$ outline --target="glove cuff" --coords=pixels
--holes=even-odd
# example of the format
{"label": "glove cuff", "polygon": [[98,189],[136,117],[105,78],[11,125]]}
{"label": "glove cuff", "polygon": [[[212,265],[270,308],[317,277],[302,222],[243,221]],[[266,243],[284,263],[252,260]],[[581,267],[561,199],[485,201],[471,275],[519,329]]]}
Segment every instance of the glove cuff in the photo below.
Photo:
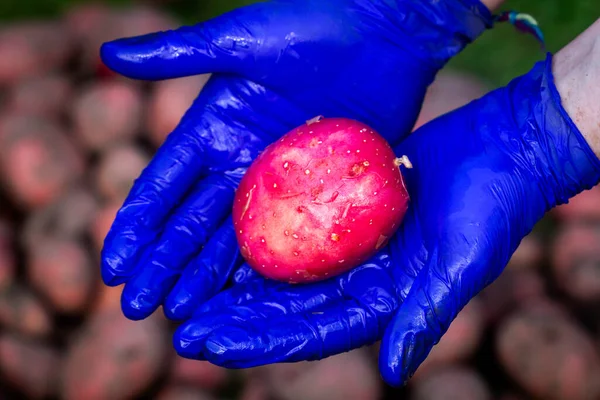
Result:
{"label": "glove cuff", "polygon": [[592,188],[600,182],[600,161],[594,153],[584,137],[563,107],[560,95],[555,85],[552,69],[552,55],[548,53],[546,60],[538,63],[529,74],[531,80],[529,85],[535,85],[536,91],[527,93],[529,88],[525,87],[521,93],[529,96],[533,93],[539,93],[539,100],[533,103],[532,110],[539,131],[538,136],[539,145],[537,149],[538,159],[547,164],[543,169],[547,171],[546,176],[553,199],[549,204],[550,208],[567,202],[572,197],[585,190]]}

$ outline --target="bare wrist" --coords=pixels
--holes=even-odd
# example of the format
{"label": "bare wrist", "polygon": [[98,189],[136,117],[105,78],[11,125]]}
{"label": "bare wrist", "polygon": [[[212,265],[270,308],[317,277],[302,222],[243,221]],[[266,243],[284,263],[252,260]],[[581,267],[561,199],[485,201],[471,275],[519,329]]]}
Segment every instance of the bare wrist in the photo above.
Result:
{"label": "bare wrist", "polygon": [[597,100],[600,96],[600,20],[598,20],[584,32],[555,55],[553,63],[553,73],[556,87],[561,97],[562,105],[596,155],[600,158],[600,105]]}
{"label": "bare wrist", "polygon": [[481,0],[481,3],[485,5],[490,11],[494,11],[506,0]]}

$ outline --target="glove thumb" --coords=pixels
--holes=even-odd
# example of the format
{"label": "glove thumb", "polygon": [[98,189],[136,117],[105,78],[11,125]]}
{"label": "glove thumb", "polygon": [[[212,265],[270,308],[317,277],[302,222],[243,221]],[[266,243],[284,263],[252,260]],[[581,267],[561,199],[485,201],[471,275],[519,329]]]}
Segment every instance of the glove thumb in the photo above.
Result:
{"label": "glove thumb", "polygon": [[452,266],[444,265],[434,252],[428,264],[420,271],[404,301],[387,327],[381,342],[379,369],[384,380],[389,384],[397,387],[406,383],[429,354],[434,345],[438,343],[458,314],[476,294],[484,288],[489,280],[483,279],[477,266],[456,265]]}
{"label": "glove thumb", "polygon": [[101,46],[100,55],[105,65],[115,72],[132,79],[157,80],[212,73],[235,73],[244,69],[246,59],[253,54],[256,39],[253,33],[256,18],[250,16],[255,13],[253,5],[229,12],[210,20],[191,26],[184,26],[177,29],[153,33],[106,42]]}

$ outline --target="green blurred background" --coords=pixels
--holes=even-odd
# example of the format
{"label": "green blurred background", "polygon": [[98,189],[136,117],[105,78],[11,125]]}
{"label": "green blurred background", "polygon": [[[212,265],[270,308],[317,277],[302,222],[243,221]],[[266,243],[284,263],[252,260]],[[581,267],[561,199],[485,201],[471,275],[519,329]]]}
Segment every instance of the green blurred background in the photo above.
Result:
{"label": "green blurred background", "polygon": [[[451,63],[451,67],[470,71],[487,80],[494,86],[503,85],[513,77],[527,71],[535,61],[543,58],[543,52],[534,38],[516,31],[509,24],[501,24],[485,34]],[[558,50],[590,25],[600,13],[600,1],[596,0],[508,0],[502,8],[504,10],[511,9],[530,14],[538,21],[545,35],[548,50],[554,52]],[[89,3],[85,0],[0,0],[0,17],[3,23],[13,20],[31,17],[41,17],[59,14],[62,10],[74,4]],[[206,19],[242,5],[252,3],[254,0],[175,0],[162,2],[157,0],[155,4],[163,3],[180,17],[184,23],[191,23]],[[106,0],[105,3],[119,5],[135,2],[134,0]]]}

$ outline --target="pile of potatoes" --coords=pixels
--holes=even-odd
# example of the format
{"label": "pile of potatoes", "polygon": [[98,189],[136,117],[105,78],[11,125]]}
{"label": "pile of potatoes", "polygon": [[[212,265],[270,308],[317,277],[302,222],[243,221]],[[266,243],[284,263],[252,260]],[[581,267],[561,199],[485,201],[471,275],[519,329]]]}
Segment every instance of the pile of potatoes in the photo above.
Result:
{"label": "pile of potatoes", "polygon": [[[0,28],[0,398],[98,400],[142,399],[341,400],[416,399],[504,400],[547,399],[591,400],[600,398],[600,187],[581,194],[568,205],[557,208],[523,241],[502,276],[468,304],[405,388],[395,389],[384,386],[377,370],[378,344],[316,362],[276,365],[233,371],[176,356],[170,340],[175,326],[159,312],[144,321],[130,322],[120,312],[120,288],[105,288],[99,278],[99,255],[103,239],[133,182],[208,80],[208,75],[157,82],[138,82],[114,74],[101,63],[97,50],[103,41],[177,27],[179,20],[160,9],[144,6],[114,9],[101,5],[81,5],[52,20],[18,21]],[[418,126],[485,93],[490,86],[470,76],[443,70],[429,90]]]}

